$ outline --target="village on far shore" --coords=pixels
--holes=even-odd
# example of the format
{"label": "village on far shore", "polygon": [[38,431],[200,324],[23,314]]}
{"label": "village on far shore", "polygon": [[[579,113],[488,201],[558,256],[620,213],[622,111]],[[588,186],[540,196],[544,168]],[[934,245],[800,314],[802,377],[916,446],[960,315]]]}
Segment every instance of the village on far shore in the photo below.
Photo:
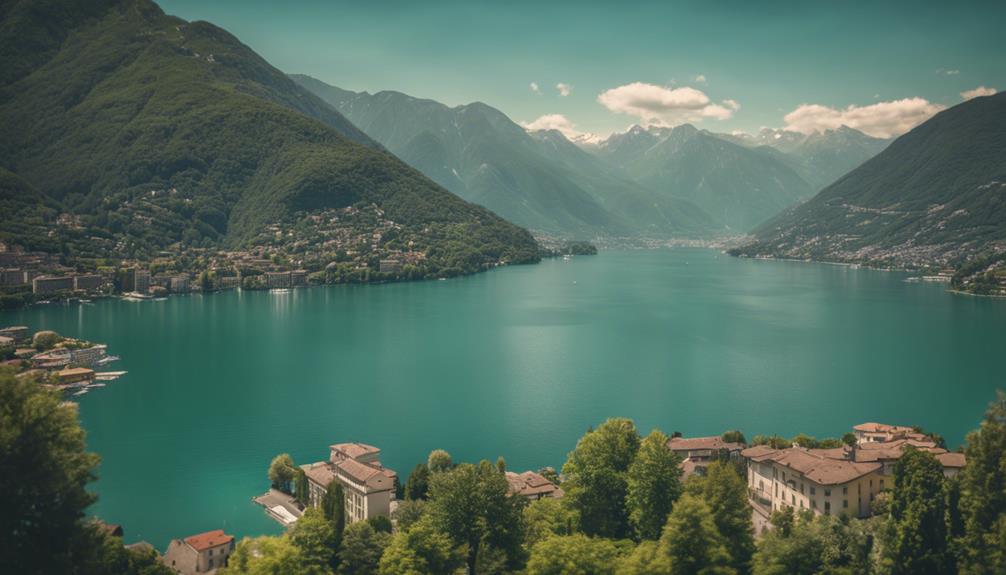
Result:
{"label": "village on far shore", "polygon": [[[945,477],[955,477],[966,466],[964,453],[947,451],[940,437],[913,427],[870,422],[854,426],[841,440],[817,440],[802,435],[787,441],[780,437],[756,436],[750,445],[738,431],[725,432],[722,436],[684,437],[675,432],[666,444],[679,458],[682,479],[705,475],[708,465],[719,460],[736,465],[746,478],[754,532],[757,537],[772,529],[769,519],[773,512],[790,509],[818,515],[832,515],[864,520],[877,512],[878,503],[893,486],[894,465],[910,448],[931,453],[942,466]],[[403,487],[397,472],[382,465],[380,448],[363,443],[351,442],[329,445],[327,460],[295,466],[289,470],[295,479],[287,485],[272,485],[268,491],[252,500],[283,527],[292,527],[308,508],[321,506],[327,493],[337,484],[344,496],[345,525],[361,521],[382,522],[393,530],[397,522],[396,510],[403,501]],[[180,575],[211,573],[224,566],[235,549],[235,537],[217,529],[172,540],[160,560]],[[497,468],[506,475],[510,496],[533,500],[563,497],[563,476],[550,467],[520,472],[507,470],[501,458]],[[122,526],[98,523],[114,535],[123,535]],[[147,541],[130,545],[153,549]]]}
{"label": "village on far shore", "polygon": [[93,343],[85,340],[66,337],[54,331],[42,330],[32,333],[28,326],[10,326],[0,328],[0,358],[3,366],[13,369],[17,378],[29,378],[37,380],[40,385],[61,391],[65,396],[74,397],[81,396],[94,389],[100,388],[126,374],[126,371],[106,371],[107,367],[121,358],[107,353],[107,345]]}

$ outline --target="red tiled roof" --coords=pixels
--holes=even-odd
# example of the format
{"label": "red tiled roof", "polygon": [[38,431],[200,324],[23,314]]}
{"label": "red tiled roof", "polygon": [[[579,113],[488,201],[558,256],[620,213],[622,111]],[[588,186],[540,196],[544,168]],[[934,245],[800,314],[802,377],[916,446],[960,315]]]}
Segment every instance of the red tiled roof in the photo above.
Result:
{"label": "red tiled roof", "polygon": [[344,453],[349,457],[354,459],[363,456],[380,452],[380,449],[371,445],[355,442],[351,442],[349,443],[342,443],[331,445],[329,449],[337,450]]}
{"label": "red tiled roof", "polygon": [[698,437],[694,438],[674,437],[668,441],[668,446],[673,450],[718,450],[722,449],[735,450],[744,449],[743,444],[726,442],[719,436],[711,436],[707,437]]}
{"label": "red tiled roof", "polygon": [[225,534],[223,530],[219,529],[191,536],[184,539],[184,542],[199,552],[215,547],[231,543],[234,539],[233,536]]}

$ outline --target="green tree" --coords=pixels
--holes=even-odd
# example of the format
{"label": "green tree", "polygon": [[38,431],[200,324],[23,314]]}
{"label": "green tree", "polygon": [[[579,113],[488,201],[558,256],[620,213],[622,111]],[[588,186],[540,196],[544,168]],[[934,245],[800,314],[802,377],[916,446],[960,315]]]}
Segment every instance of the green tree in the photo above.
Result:
{"label": "green tree", "polygon": [[333,523],[327,519],[322,510],[315,508],[308,508],[289,531],[289,536],[292,543],[300,550],[302,559],[305,564],[323,571],[335,563],[335,554],[337,550],[337,541]]}
{"label": "green tree", "polygon": [[529,550],[535,544],[549,537],[557,535],[572,535],[576,519],[575,515],[564,503],[562,499],[550,498],[543,498],[531,502],[523,511],[525,526],[525,547]]}
{"label": "green tree", "polygon": [[429,520],[425,519],[413,525],[410,529],[398,531],[393,537],[380,558],[378,574],[383,575],[451,575],[464,566],[467,549],[463,547],[456,547],[449,536],[432,527]]}
{"label": "green tree", "polygon": [[467,546],[467,565],[474,574],[479,553],[486,547],[497,549],[505,553],[509,567],[514,569],[518,567],[523,558],[521,543],[524,537],[523,511],[524,498],[510,496],[507,479],[489,461],[482,461],[479,465],[461,464],[449,471],[434,474],[431,478],[429,503],[426,512],[432,526],[451,537],[456,546]]}
{"label": "green tree", "polygon": [[853,447],[857,445],[858,441],[854,433],[848,432],[842,436],[841,441],[845,446]]}
{"label": "green tree", "polygon": [[[346,524],[346,501],[344,489],[339,481],[334,480],[329,483],[321,502],[321,509],[326,519],[332,524],[334,537],[333,548],[338,549],[341,544],[343,532]],[[334,560],[338,561],[338,555],[336,555]]]}
{"label": "green tree", "polygon": [[440,449],[435,449],[428,455],[427,466],[430,473],[438,473],[450,470],[453,465],[452,459],[450,455],[447,451]]}
{"label": "green tree", "polygon": [[887,551],[890,555],[893,575],[906,575],[914,573],[948,574],[954,571],[947,545],[947,533],[943,468],[933,455],[913,448],[908,448],[894,467],[894,485],[891,495],[889,520],[892,525],[893,540],[888,543]]}
{"label": "green tree", "polygon": [[773,514],[773,523],[777,528],[768,532],[760,539],[758,549],[753,559],[753,571],[755,575],[865,575],[874,572],[871,555],[875,537],[874,528],[879,522],[853,519],[848,516],[817,516],[809,510],[795,514],[791,508],[786,511]]}
{"label": "green tree", "polygon": [[668,437],[658,430],[653,430],[641,443],[634,459],[627,472],[627,495],[626,502],[629,512],[629,518],[639,539],[658,539],[676,500],[681,494],[681,480],[680,458],[667,447]]}
{"label": "green tree", "polygon": [[43,388],[30,378],[16,378],[9,368],[0,368],[0,510],[0,556],[5,570],[14,573],[72,573],[75,561],[73,543],[89,532],[83,520],[85,510],[97,498],[85,488],[87,483],[95,479],[94,470],[99,460],[98,456],[85,452],[85,433],[78,423],[76,404],[63,404],[58,395]]}
{"label": "green tree", "polygon": [[381,556],[391,539],[391,535],[387,533],[376,531],[369,522],[360,521],[347,526],[345,530],[342,545],[339,551],[339,560],[338,575],[374,575],[378,572],[378,568]]}
{"label": "green tree", "polygon": [[387,533],[391,534],[393,526],[389,517],[382,515],[377,515],[366,520],[376,531]]}
{"label": "green tree", "polygon": [[283,492],[288,494],[292,492],[291,485],[296,476],[297,469],[292,458],[289,454],[284,453],[276,456],[272,461],[268,470],[268,476],[273,487]]}
{"label": "green tree", "polygon": [[427,501],[420,499],[406,500],[399,502],[397,507],[392,514],[392,518],[396,528],[400,530],[409,528],[420,520],[425,512]]}
{"label": "green tree", "polygon": [[619,558],[619,548],[610,540],[590,537],[580,534],[547,538],[535,544],[532,548],[525,572],[526,575],[613,575]]}
{"label": "green tree", "polygon": [[[716,525],[712,511],[702,498],[686,493],[678,501],[669,517],[663,533],[659,541],[657,554],[659,561],[666,561],[668,575],[732,575],[736,571],[730,567],[731,556],[727,549],[728,542],[720,533]],[[664,569],[658,561],[657,567]]]}
{"label": "green tree", "polygon": [[577,514],[580,528],[585,534],[614,538],[626,538],[631,532],[628,514],[625,504],[628,489],[627,480],[628,469],[634,459],[640,443],[639,435],[632,421],[627,419],[609,419],[596,429],[587,433],[579,440],[575,449],[569,455],[563,469],[568,479],[564,486],[571,507]]}
{"label": "green tree", "polygon": [[247,538],[241,541],[229,559],[227,567],[219,571],[220,575],[326,575],[330,572],[326,566],[322,567],[306,559],[301,549],[286,536],[274,537],[264,536],[256,538]]}
{"label": "green tree", "polygon": [[295,471],[294,487],[294,495],[297,502],[301,507],[305,507],[308,505],[310,497],[308,480],[305,472],[298,467]]}
{"label": "green tree", "polygon": [[960,546],[962,550],[960,570],[963,575],[991,575],[995,573],[1006,573],[1006,393],[1000,391],[987,410],[979,429],[968,435],[966,452],[967,464],[961,474],[961,512],[964,522],[964,534]]}
{"label": "green tree", "polygon": [[743,433],[737,430],[731,430],[722,434],[721,438],[724,442],[731,443],[735,443],[746,444],[746,439]]}
{"label": "green tree", "polygon": [[629,554],[621,559],[616,570],[617,575],[667,575],[670,568],[669,560],[660,556],[659,551],[659,542],[650,540],[644,540]]}
{"label": "green tree", "polygon": [[427,463],[419,463],[410,474],[406,482],[404,489],[404,495],[406,500],[422,500],[428,497],[430,471]]}
{"label": "green tree", "polygon": [[40,331],[34,334],[32,342],[36,350],[41,351],[51,350],[57,344],[63,341],[64,338],[54,331]]}
{"label": "green tree", "polygon": [[718,532],[724,537],[731,556],[730,565],[739,573],[749,573],[751,558],[755,549],[752,519],[752,510],[748,502],[747,487],[745,482],[733,465],[719,460],[710,464],[707,468],[706,476],[690,482],[689,490],[701,496],[710,507]]}

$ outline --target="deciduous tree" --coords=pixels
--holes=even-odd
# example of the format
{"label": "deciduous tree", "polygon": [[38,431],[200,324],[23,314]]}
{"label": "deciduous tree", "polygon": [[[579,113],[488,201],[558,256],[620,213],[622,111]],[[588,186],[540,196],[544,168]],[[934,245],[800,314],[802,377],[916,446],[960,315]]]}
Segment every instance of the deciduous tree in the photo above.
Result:
{"label": "deciduous tree", "polygon": [[628,514],[625,504],[627,493],[627,472],[639,448],[640,441],[638,433],[632,421],[627,419],[609,419],[595,430],[590,431],[579,440],[575,449],[569,455],[563,469],[568,479],[564,486],[571,507],[577,514],[580,530],[586,534],[614,538],[623,538],[629,536],[631,532]]}
{"label": "deciduous tree", "polygon": [[376,531],[370,523],[360,521],[346,527],[341,547],[339,551],[339,564],[338,571],[339,575],[374,575],[378,572],[378,568],[381,556],[391,539],[391,534]]}
{"label": "deciduous tree", "polygon": [[658,539],[676,500],[682,491],[681,482],[680,458],[667,447],[668,437],[658,430],[654,430],[642,441],[635,457],[628,470],[627,477],[627,494],[626,503],[629,513],[629,518],[639,539]]}

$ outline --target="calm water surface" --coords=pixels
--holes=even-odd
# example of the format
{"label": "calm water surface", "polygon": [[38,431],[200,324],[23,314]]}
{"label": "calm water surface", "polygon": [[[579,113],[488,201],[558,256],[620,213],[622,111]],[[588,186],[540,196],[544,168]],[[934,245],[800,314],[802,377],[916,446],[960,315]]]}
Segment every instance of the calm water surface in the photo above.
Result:
{"label": "calm water surface", "polygon": [[946,294],[943,286],[904,283],[904,275],[817,264],[739,260],[708,250],[679,250],[619,252],[505,269],[451,281],[308,289],[281,295],[253,292],[175,297],[159,302],[107,301],[88,306],[41,306],[0,315],[0,324],[18,323],[107,343],[129,375],[80,399],[90,449],[103,455],[95,514],[125,526],[128,541],[146,539],[163,550],[170,538],[221,527],[241,536],[276,532],[280,529],[249,501],[267,488],[266,467],[274,454],[287,451],[300,463],[324,459],[330,443],[356,440],[382,447],[385,462],[403,476],[433,448],[446,448],[460,461],[504,456],[512,470],[560,464],[585,429],[611,416],[632,417],[644,433],[653,427],[699,436],[737,427],[747,433],[838,435],[867,420],[921,425],[944,434],[955,446],[977,422],[997,386],[1006,387],[1001,363],[1006,343],[1006,302]]}

